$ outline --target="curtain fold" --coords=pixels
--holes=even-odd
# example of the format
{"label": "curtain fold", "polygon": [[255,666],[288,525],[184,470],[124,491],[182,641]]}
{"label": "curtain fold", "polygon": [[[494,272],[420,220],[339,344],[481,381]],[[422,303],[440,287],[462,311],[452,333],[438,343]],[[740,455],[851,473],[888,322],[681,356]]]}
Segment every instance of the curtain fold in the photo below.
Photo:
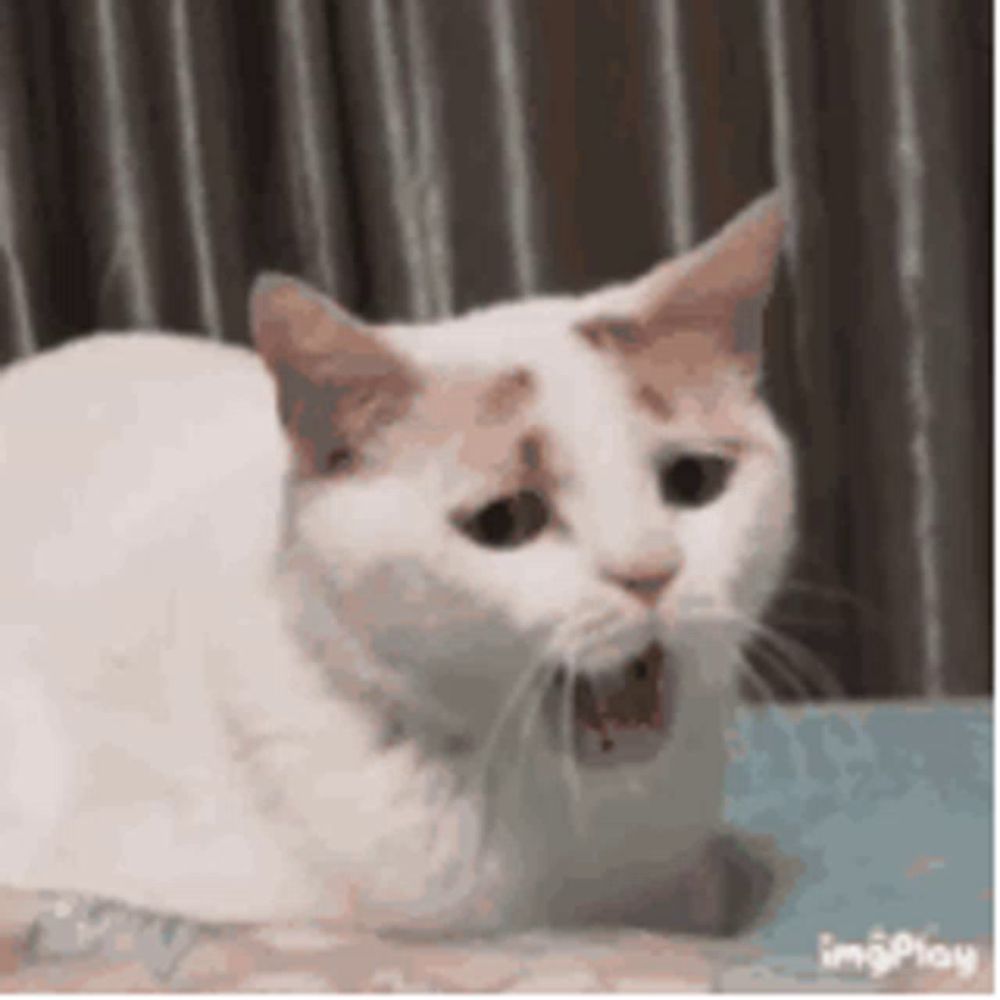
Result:
{"label": "curtain fold", "polygon": [[990,233],[992,10],[983,0],[472,0],[0,0],[0,361],[8,361],[99,328],[157,327],[246,342],[245,295],[254,274],[267,268],[302,275],[371,319],[435,317],[511,296],[579,290],[632,275],[703,238],[752,197],[777,183],[790,209],[789,254],[769,313],[767,390],[796,445],[801,475],[801,544],[788,587],[769,623],[783,635],[765,654],[774,685],[796,687],[787,672],[826,673],[857,695],[981,693],[991,686],[991,254]]}
{"label": "curtain fold", "polygon": [[35,117],[31,92],[33,66],[24,24],[14,6],[6,4],[0,6],[0,225],[0,264],[0,286],[2,290],[2,356],[21,356],[30,353],[38,344],[38,330],[51,321],[40,305],[46,284],[49,252],[45,223],[42,214],[42,193],[40,179],[44,163],[38,162],[38,169],[33,168],[31,120]]}

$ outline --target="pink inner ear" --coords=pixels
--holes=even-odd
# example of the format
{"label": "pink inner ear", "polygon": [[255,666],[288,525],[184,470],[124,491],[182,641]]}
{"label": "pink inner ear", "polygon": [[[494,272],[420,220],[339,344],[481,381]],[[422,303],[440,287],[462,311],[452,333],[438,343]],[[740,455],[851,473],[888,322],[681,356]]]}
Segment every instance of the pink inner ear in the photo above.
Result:
{"label": "pink inner ear", "polygon": [[685,255],[665,263],[641,280],[638,287],[639,303],[638,316],[643,325],[656,323],[668,317],[698,317],[730,323],[743,302],[760,302],[770,290],[784,232],[783,210],[780,197],[773,193],[756,201],[732,220],[716,235]]}
{"label": "pink inner ear", "polygon": [[292,279],[276,275],[263,275],[256,280],[250,296],[249,309],[251,333],[255,346],[269,367],[274,370],[286,352],[286,345],[292,339],[294,330],[311,324],[310,315],[315,313],[317,304],[301,285]]}
{"label": "pink inner ear", "polygon": [[303,470],[311,474],[357,469],[357,455],[375,431],[399,418],[407,409],[419,381],[408,365],[367,328],[321,294],[294,279],[268,276],[257,281],[250,302],[252,330],[256,346],[275,378],[280,416],[295,446]]}
{"label": "pink inner ear", "polygon": [[346,352],[360,356],[366,353],[387,353],[363,324],[318,291],[294,279],[276,275],[264,275],[255,282],[250,301],[251,332],[258,350],[271,369],[283,363],[302,369],[316,363],[323,363],[334,353]]}

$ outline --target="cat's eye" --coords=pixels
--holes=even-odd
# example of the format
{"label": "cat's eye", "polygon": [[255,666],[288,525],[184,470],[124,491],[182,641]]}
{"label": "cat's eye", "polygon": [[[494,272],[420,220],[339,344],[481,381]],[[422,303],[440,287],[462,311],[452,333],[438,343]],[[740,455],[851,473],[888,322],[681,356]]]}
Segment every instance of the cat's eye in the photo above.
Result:
{"label": "cat's eye", "polygon": [[342,472],[349,471],[355,460],[355,456],[353,452],[346,447],[336,447],[329,452],[326,458],[325,467],[326,472],[333,474]]}
{"label": "cat's eye", "polygon": [[735,462],[730,458],[716,454],[698,453],[683,453],[672,457],[661,465],[659,472],[659,486],[662,499],[670,505],[691,508],[704,506],[715,500],[725,489]]}
{"label": "cat's eye", "polygon": [[535,491],[523,490],[515,494],[500,498],[486,505],[470,516],[458,520],[458,526],[469,538],[481,545],[492,548],[513,548],[523,545],[537,537],[548,525],[550,517],[549,509],[545,498]]}

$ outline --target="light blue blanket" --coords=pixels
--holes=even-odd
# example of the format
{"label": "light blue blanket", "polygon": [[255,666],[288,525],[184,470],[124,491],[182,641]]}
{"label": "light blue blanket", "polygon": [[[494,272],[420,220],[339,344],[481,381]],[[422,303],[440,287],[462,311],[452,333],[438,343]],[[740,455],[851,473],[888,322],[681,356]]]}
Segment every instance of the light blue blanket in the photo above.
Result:
{"label": "light blue blanket", "polygon": [[[867,959],[886,960],[878,945],[893,946],[894,934],[923,935],[926,962],[944,959],[926,952],[934,944],[992,940],[992,705],[985,701],[872,704],[859,707],[818,706],[789,712],[771,707],[743,711],[733,736],[734,759],[728,777],[727,816],[735,826],[773,840],[780,852],[796,860],[799,872],[774,917],[752,932],[746,943],[760,948],[763,966],[790,974],[817,974],[823,954],[832,963],[836,944],[865,944]],[[842,971],[860,958],[856,948],[839,955]],[[919,946],[895,942],[900,951]],[[915,951],[901,963],[916,963]]]}

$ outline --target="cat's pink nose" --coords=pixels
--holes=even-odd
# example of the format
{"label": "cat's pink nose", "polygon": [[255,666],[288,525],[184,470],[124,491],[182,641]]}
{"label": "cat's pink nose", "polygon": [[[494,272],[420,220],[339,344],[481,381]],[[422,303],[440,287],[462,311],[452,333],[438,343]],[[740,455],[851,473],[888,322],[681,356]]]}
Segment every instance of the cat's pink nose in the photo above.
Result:
{"label": "cat's pink nose", "polygon": [[655,606],[663,591],[676,574],[676,569],[658,569],[654,571],[605,570],[604,574],[605,578],[619,586],[636,599],[650,607]]}

